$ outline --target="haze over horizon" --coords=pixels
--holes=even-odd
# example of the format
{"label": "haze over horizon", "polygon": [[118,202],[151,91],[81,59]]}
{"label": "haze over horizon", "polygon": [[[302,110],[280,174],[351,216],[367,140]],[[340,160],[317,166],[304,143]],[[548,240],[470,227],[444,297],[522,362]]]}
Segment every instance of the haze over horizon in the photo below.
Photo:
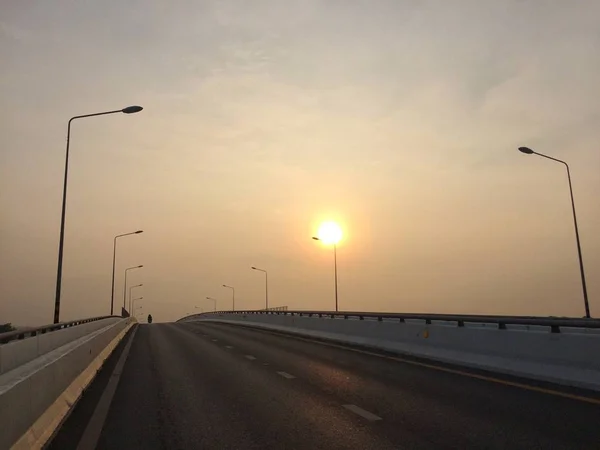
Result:
{"label": "haze over horizon", "polygon": [[27,0],[0,4],[0,210],[0,321],[26,326],[52,322],[67,123],[69,117],[140,104],[142,113],[75,120],[72,127],[61,314],[62,320],[109,314],[113,236],[143,228],[144,234],[119,239],[114,306],[122,305],[124,268],[140,264],[145,268],[130,273],[131,284],[143,283],[143,315],[151,313],[156,321],[174,321],[189,312],[213,308],[206,296],[218,298],[220,310],[231,307],[231,293],[223,284],[235,286],[237,309],[256,309],[264,306],[264,277],[250,266],[268,269],[270,305],[301,309],[334,309],[332,249],[312,240],[320,222],[331,219],[341,225],[345,237],[338,245],[339,309],[406,312],[584,316],[583,301],[566,173],[562,165],[516,151],[522,145],[570,163],[592,316],[600,316],[600,127],[600,53],[600,2],[480,1],[335,2],[322,0],[244,2],[240,1],[48,2]]}

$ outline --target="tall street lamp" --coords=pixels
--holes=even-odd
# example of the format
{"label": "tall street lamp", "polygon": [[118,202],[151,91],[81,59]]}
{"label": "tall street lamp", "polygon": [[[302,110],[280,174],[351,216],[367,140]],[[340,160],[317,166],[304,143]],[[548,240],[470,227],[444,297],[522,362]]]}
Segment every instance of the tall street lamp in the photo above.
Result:
{"label": "tall street lamp", "polygon": [[138,268],[143,268],[143,265],[139,265],[137,266],[133,266],[126,269],[125,270],[124,290],[123,293],[123,309],[125,309],[126,303],[127,280],[127,274],[129,270],[140,269]]}
{"label": "tall street lamp", "polygon": [[132,309],[132,290],[135,288],[143,286],[143,284],[140,284],[132,286],[129,289],[129,307],[131,311]]}
{"label": "tall street lamp", "polygon": [[570,194],[573,217],[579,262],[580,273],[583,293],[585,310],[585,318],[591,318],[588,298],[585,275],[581,248],[576,213],[573,192],[569,168],[568,164],[564,161],[539,153],[527,147],[519,147],[519,151],[525,154],[534,154],[556,162],[561,163],[565,166],[567,172]]}
{"label": "tall street lamp", "polygon": [[118,238],[130,235],[143,233],[143,230],[139,230],[137,231],[118,235],[114,237],[113,256],[112,276],[111,299],[111,303],[110,314],[112,317],[114,310],[114,294],[115,274],[116,252],[117,237]]}
{"label": "tall street lamp", "polygon": [[140,112],[143,108],[140,106],[130,106],[123,109],[76,116],[69,119],[68,124],[66,148],[65,166],[63,188],[61,218],[59,244],[57,271],[54,317],[54,323],[58,323],[60,315],[61,286],[62,282],[62,273],[64,240],[65,218],[68,174],[69,150],[71,124],[73,120],[83,118],[119,113],[130,114]]}
{"label": "tall street lamp", "polygon": [[[335,311],[338,312],[338,286],[337,265],[337,247],[336,242],[332,242],[333,246],[334,260],[334,273],[335,295]],[[313,237],[311,238],[318,241],[322,240],[318,237]]]}
{"label": "tall street lamp", "polygon": [[214,304],[214,312],[218,311],[217,310],[217,299],[210,297],[206,297],[207,300],[213,300]]}
{"label": "tall street lamp", "polygon": [[235,291],[234,287],[223,284],[222,286],[226,288],[228,288],[232,290],[232,300],[233,306],[232,311],[235,311]]}
{"label": "tall street lamp", "polygon": [[262,272],[265,274],[265,310],[268,310],[268,274],[266,270],[262,269],[252,266],[251,269]]}

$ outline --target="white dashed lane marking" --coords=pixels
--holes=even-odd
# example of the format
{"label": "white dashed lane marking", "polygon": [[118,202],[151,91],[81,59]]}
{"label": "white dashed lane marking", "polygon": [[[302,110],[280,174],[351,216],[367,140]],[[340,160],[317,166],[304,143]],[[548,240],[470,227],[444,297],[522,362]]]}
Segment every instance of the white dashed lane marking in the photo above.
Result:
{"label": "white dashed lane marking", "polygon": [[296,377],[286,372],[280,371],[276,372],[281,376],[287,379],[292,379],[296,378]]}
{"label": "white dashed lane marking", "polygon": [[370,421],[377,421],[382,420],[382,418],[359,407],[355,405],[349,404],[345,405],[343,405],[343,407],[366,419]]}
{"label": "white dashed lane marking", "polygon": [[254,360],[257,358],[251,355],[245,355],[246,358],[250,360]]}
{"label": "white dashed lane marking", "polygon": [[228,345],[224,347],[228,348],[226,349],[232,349],[235,347],[231,346]]}
{"label": "white dashed lane marking", "polygon": [[216,339],[212,339],[213,342],[218,342],[218,340]]}

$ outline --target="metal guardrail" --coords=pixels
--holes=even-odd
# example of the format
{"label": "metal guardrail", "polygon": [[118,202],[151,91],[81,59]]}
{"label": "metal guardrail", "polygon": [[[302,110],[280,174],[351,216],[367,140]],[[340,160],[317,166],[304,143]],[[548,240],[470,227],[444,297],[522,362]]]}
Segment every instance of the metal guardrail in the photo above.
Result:
{"label": "metal guardrail", "polygon": [[600,328],[600,319],[573,318],[526,316],[469,315],[441,314],[397,313],[326,311],[268,311],[251,310],[247,311],[222,311],[197,314],[197,316],[220,314],[265,315],[282,315],[316,317],[333,319],[338,318],[346,319],[355,318],[362,320],[366,318],[379,320],[377,321],[396,319],[401,323],[407,320],[423,320],[426,324],[430,324],[434,321],[447,322],[456,322],[458,327],[464,327],[466,323],[475,323],[496,324],[499,329],[506,329],[507,325],[520,325],[549,327],[552,333],[560,333],[560,327],[583,328]]}
{"label": "metal guardrail", "polygon": [[87,323],[114,317],[121,317],[119,316],[103,316],[99,317],[82,319],[37,327],[26,328],[8,332],[0,333],[0,344],[5,344],[14,340],[19,340],[63,329]]}

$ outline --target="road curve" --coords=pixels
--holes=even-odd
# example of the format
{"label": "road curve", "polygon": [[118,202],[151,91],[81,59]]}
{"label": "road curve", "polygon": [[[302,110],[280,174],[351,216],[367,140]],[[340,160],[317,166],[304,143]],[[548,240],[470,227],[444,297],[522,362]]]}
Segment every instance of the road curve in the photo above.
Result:
{"label": "road curve", "polygon": [[494,448],[600,449],[599,405],[472,378],[278,334],[235,326],[203,322],[139,326],[98,443],[98,449],[303,449]]}

